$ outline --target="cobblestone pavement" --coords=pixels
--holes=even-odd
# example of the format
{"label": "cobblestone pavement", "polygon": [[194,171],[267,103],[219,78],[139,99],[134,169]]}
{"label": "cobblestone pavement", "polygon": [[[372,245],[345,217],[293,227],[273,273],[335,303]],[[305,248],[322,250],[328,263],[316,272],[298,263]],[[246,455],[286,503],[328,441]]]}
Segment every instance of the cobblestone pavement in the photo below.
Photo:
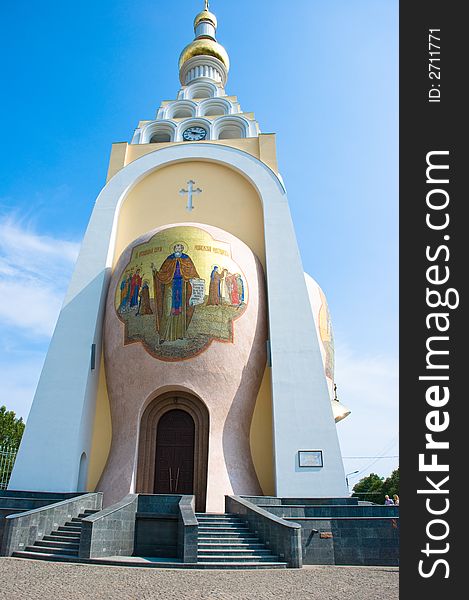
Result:
{"label": "cobblestone pavement", "polygon": [[212,600],[267,600],[271,599],[342,600],[349,598],[355,600],[398,600],[398,569],[393,567],[347,567],[317,566],[300,569],[244,571],[213,571],[137,568],[58,563],[6,558],[0,558],[0,600],[171,600],[175,599]]}

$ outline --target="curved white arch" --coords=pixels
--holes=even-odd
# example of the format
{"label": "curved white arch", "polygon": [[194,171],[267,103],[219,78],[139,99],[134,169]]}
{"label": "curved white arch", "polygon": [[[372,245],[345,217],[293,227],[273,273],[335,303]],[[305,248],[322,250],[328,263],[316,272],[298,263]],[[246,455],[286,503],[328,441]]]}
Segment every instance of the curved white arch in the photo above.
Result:
{"label": "curved white arch", "polygon": [[[196,116],[197,107],[197,103],[191,100],[177,100],[165,106],[163,114],[165,119],[181,118],[177,116],[179,111],[183,110],[185,111],[189,111],[191,117]],[[188,118],[185,114],[183,118]]]}
{"label": "curved white arch", "polygon": [[212,139],[220,139],[220,135],[224,128],[228,128],[232,126],[239,129],[242,134],[238,137],[256,137],[257,133],[255,130],[255,122],[251,121],[240,115],[229,115],[225,116],[221,116],[213,121]]}
{"label": "curved white arch", "polygon": [[201,98],[211,98],[219,96],[223,89],[213,83],[207,81],[190,84],[182,90],[183,97],[186,99]]}
{"label": "curved white arch", "polygon": [[[100,368],[90,369],[90,348],[95,343],[97,351],[96,365],[100,365],[104,303],[110,278],[119,214],[123,201],[137,183],[154,171],[174,163],[197,160],[218,163],[236,171],[248,180],[258,192],[263,208],[270,346],[272,365],[271,375],[274,422],[274,454],[276,496],[305,497],[313,488],[317,496],[341,496],[346,494],[345,478],[320,351],[295,234],[284,187],[275,172],[255,157],[238,149],[214,143],[193,143],[166,146],[139,158],[117,172],[107,183],[97,198],[81,248],[70,284],[48,351],[10,483],[11,489],[76,491],[80,453],[90,453]],[[325,458],[323,467],[299,470],[297,461],[298,449],[322,448]]]}
{"label": "curved white arch", "polygon": [[212,121],[203,117],[194,117],[192,118],[188,118],[178,123],[177,126],[176,138],[175,141],[183,141],[183,132],[189,127],[198,126],[202,127],[207,131],[207,135],[206,139],[209,140],[213,139],[212,132]]}
{"label": "curved white arch", "polygon": [[227,115],[231,114],[235,112],[234,106],[232,102],[224,98],[210,98],[201,101],[198,106],[198,115],[203,116],[215,116],[209,113],[210,109],[214,108],[219,109],[223,111],[220,115]]}
{"label": "curved white arch", "polygon": [[175,141],[177,130],[177,126],[173,121],[167,120],[158,120],[150,123],[143,127],[140,134],[139,143],[141,144],[146,143],[150,143],[153,136],[158,133],[167,133],[170,137],[170,141]]}

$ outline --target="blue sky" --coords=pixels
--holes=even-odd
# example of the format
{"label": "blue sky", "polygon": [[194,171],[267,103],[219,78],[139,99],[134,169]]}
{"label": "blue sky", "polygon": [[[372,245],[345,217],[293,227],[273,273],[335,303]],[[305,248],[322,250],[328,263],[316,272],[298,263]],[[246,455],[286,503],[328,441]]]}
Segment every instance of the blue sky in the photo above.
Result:
{"label": "blue sky", "polygon": [[[398,167],[397,0],[236,0],[212,0],[211,7],[219,19],[218,39],[229,52],[232,66],[226,92],[238,96],[244,111],[254,111],[263,132],[276,132],[280,171],[285,181],[305,270],[319,282],[328,297],[336,337],[336,377],[340,399],[352,409],[352,415],[337,426],[344,456],[398,455],[397,363],[398,349]],[[0,109],[2,136],[0,178],[0,291],[4,299],[0,306],[0,374],[4,383],[0,402],[26,418],[48,344],[95,198],[104,184],[111,143],[129,140],[139,120],[153,118],[161,100],[174,99],[179,88],[177,61],[180,51],[193,38],[192,19],[203,6],[202,0],[159,1],[83,0],[79,3],[19,0],[4,6],[0,35],[4,70]],[[399,464],[397,459],[345,459],[346,472],[359,471],[350,481],[374,471],[384,476]]]}

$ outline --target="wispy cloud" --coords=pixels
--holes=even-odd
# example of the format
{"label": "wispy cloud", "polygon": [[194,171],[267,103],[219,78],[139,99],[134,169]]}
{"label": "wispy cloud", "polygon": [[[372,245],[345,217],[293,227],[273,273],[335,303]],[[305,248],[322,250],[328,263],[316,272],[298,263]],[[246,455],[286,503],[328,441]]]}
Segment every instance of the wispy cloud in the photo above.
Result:
{"label": "wispy cloud", "polygon": [[31,225],[8,215],[0,218],[0,294],[4,301],[0,303],[0,320],[2,327],[16,327],[29,336],[49,337],[53,331],[63,299],[71,272],[79,250],[79,244],[75,242],[39,234]]}
{"label": "wispy cloud", "polygon": [[2,360],[0,363],[0,377],[3,382],[8,382],[4,386],[0,399],[0,405],[6,405],[8,410],[13,410],[19,416],[26,420],[31,406],[32,401],[43,364],[45,353],[40,352],[30,353],[26,353],[15,356],[10,360]]}

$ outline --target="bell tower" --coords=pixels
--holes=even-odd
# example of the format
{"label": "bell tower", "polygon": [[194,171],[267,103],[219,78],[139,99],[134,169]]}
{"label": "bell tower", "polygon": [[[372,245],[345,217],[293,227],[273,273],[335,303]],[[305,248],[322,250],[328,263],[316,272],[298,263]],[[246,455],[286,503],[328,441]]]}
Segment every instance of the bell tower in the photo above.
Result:
{"label": "bell tower", "polygon": [[106,183],[96,201],[45,362],[9,488],[53,491],[104,490],[106,505],[131,492],[162,493],[195,493],[200,510],[222,511],[224,494],[273,495],[296,497],[347,495],[347,490],[332,408],[333,342],[325,297],[312,279],[305,280],[285,187],[277,166],[275,134],[263,134],[253,113],[242,111],[238,98],[225,92],[230,64],[227,52],[216,39],[218,23],[207,2],[194,21],[195,39],[180,52],[179,69],[181,87],[173,100],[163,100],[153,119],[139,121],[130,142],[113,144]]}

